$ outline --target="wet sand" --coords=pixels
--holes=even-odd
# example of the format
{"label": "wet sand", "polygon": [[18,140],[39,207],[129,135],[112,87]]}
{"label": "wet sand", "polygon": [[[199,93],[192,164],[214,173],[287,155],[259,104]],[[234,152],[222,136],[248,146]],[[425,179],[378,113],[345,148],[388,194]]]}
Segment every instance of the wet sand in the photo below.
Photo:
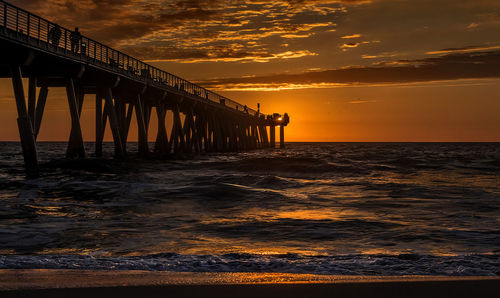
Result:
{"label": "wet sand", "polygon": [[138,271],[100,271],[78,270],[10,270],[0,270],[0,297],[169,297],[386,297],[495,297],[500,290],[500,277],[454,277],[432,276],[345,276],[271,273],[189,273]]}

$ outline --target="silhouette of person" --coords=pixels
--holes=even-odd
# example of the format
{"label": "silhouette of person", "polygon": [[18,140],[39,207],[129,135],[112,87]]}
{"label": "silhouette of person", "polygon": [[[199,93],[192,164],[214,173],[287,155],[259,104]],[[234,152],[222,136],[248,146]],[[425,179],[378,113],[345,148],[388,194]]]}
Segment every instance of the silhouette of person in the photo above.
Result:
{"label": "silhouette of person", "polygon": [[86,43],[82,42],[81,43],[81,52],[82,54],[86,54],[87,50],[86,49]]}
{"label": "silhouette of person", "polygon": [[244,112],[248,113],[248,108],[245,104],[244,108]]}
{"label": "silhouette of person", "polygon": [[71,50],[72,52],[77,53],[79,52],[79,45],[82,38],[78,28],[75,28],[75,30],[71,32],[70,36]]}
{"label": "silhouette of person", "polygon": [[59,25],[55,24],[51,29],[49,32],[49,40],[53,43],[51,44],[57,48],[59,45],[60,40],[62,33],[61,29]]}

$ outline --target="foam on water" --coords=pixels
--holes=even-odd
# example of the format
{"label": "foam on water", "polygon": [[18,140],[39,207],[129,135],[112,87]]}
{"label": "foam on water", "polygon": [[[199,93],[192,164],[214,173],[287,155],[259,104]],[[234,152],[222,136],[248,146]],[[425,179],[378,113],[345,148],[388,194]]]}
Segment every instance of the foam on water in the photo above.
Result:
{"label": "foam on water", "polygon": [[137,270],[160,271],[189,272],[265,272],[288,273],[309,273],[333,275],[435,275],[462,276],[489,276],[500,275],[499,268],[500,257],[496,255],[436,256],[411,254],[391,255],[355,255],[333,256],[310,256],[293,254],[277,255],[233,254],[222,255],[196,255],[162,254],[131,257],[99,257],[88,255],[60,255],[26,256],[12,255],[0,256],[0,269],[65,269],[100,270]]}

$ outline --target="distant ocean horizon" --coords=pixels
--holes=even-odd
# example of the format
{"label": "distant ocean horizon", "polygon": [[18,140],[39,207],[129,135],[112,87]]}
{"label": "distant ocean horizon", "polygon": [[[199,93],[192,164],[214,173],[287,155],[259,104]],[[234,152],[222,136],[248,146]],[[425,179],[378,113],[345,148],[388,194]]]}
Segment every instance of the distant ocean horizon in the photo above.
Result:
{"label": "distant ocean horizon", "polygon": [[176,271],[193,272],[273,272],[360,275],[500,275],[500,142],[288,142],[285,149],[229,153],[205,154],[170,160],[139,159],[134,156],[137,144],[130,144],[131,157],[124,161],[112,159],[113,145],[105,142],[106,159],[92,158],[93,143],[86,143],[89,160],[64,160],[66,142],[40,142],[37,147],[43,176],[32,180],[25,180],[20,143],[0,141],[0,269],[25,268]]}

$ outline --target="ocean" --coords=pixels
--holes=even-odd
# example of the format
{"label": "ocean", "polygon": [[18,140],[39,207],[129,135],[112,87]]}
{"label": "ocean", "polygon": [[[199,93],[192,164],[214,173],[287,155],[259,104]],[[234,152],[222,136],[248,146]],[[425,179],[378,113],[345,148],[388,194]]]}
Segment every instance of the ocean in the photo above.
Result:
{"label": "ocean", "polygon": [[[142,160],[131,155],[127,161],[112,160],[112,144],[105,143],[106,158],[100,159],[64,160],[66,143],[39,143],[38,150],[42,171],[41,179],[25,180],[20,144],[0,142],[0,269],[27,268],[177,271],[182,272],[274,272],[352,275],[500,275],[500,143],[288,143],[286,149],[252,151],[241,153],[206,154],[175,160]],[[86,143],[88,153],[93,151],[93,143]],[[136,144],[131,144],[128,151],[136,152]]]}

